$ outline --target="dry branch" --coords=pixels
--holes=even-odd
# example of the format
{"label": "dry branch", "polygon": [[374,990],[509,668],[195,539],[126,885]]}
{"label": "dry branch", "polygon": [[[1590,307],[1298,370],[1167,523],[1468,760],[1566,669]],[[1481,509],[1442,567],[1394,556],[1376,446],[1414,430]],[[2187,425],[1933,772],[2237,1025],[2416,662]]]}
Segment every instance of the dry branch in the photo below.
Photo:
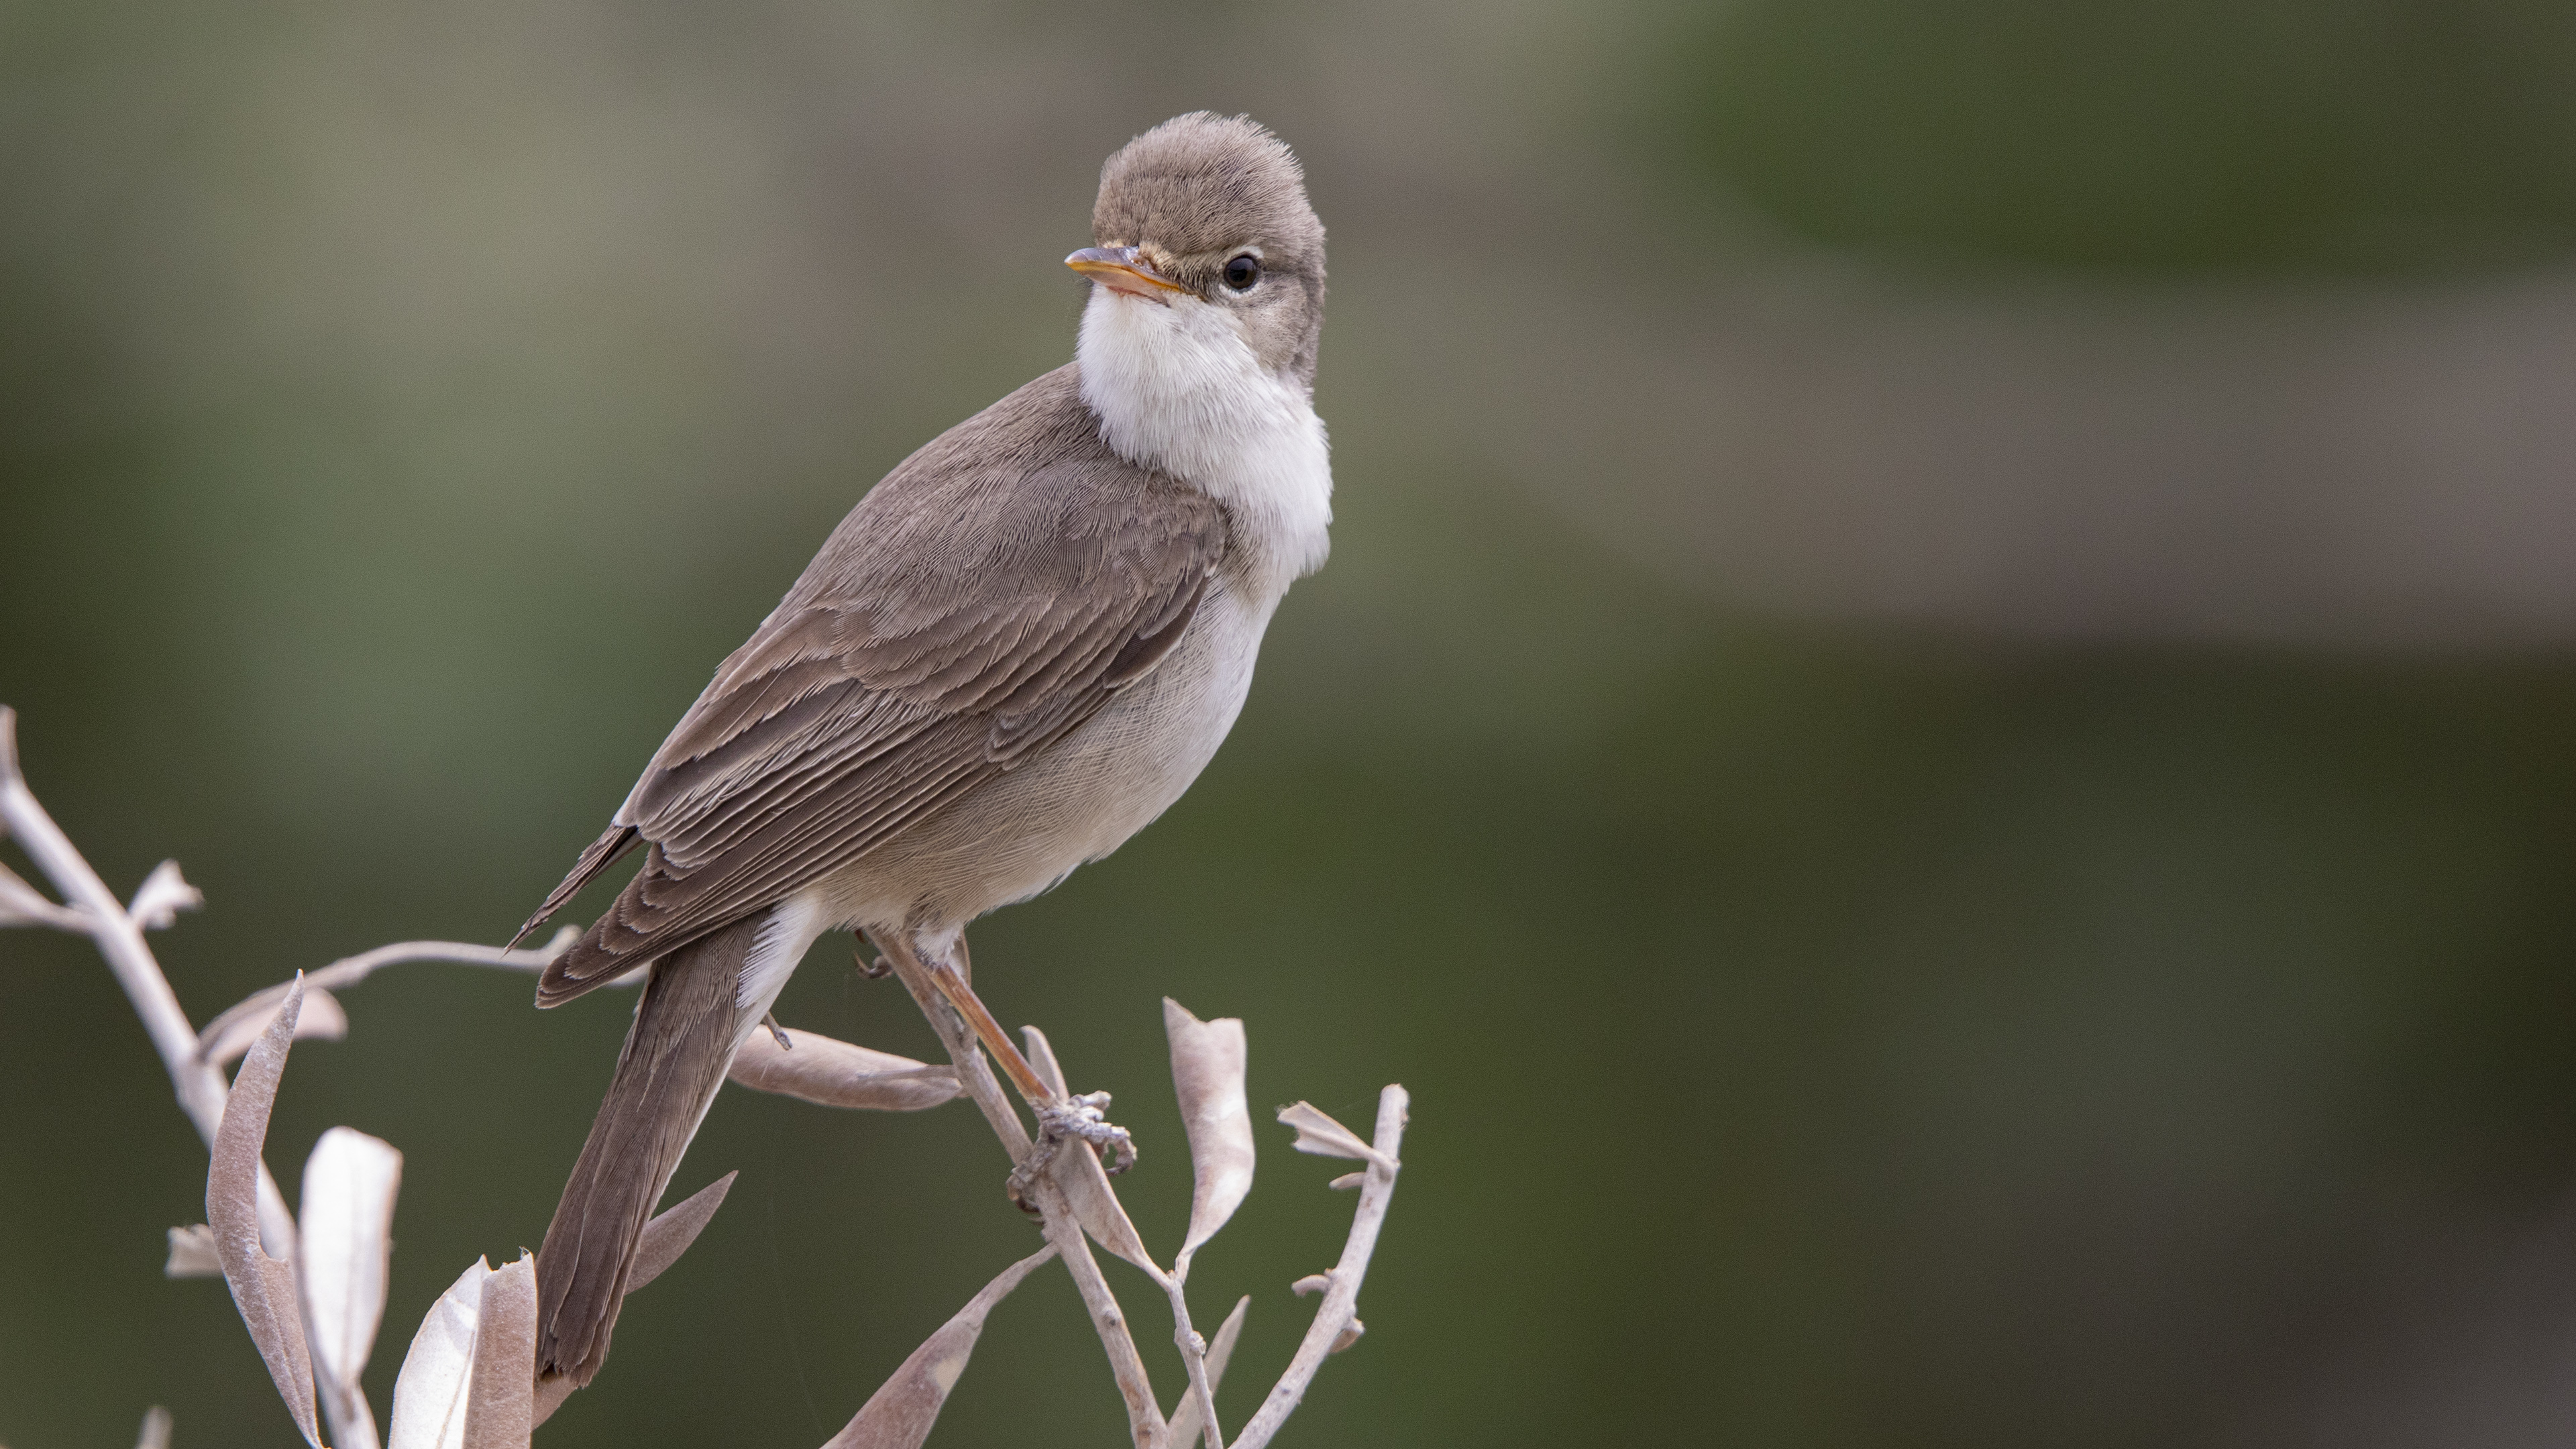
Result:
{"label": "dry branch", "polygon": [[[1250,1298],[1241,1297],[1208,1345],[1205,1355],[1206,1374],[1211,1397],[1222,1381],[1246,1319]],[[1170,1424],[1172,1443],[1184,1449],[1192,1438],[1200,1436],[1204,1431],[1203,1411],[1199,1399],[1194,1394],[1175,1411]]]}
{"label": "dry branch", "polygon": [[[540,972],[579,935],[568,926],[540,949],[498,948],[448,941],[415,941],[390,944],[340,960],[306,975],[309,1012],[311,993],[341,990],[358,984],[385,966],[414,962],[438,962],[487,966],[532,973]],[[214,1016],[199,1035],[197,1055],[208,1061],[223,1062],[247,1047],[283,1000],[289,983],[281,983],[262,989]],[[641,980],[641,971],[625,973],[606,984],[613,986],[629,986]]]}
{"label": "dry branch", "polygon": [[[90,935],[115,978],[125,990],[174,1085],[180,1105],[211,1150],[223,1114],[228,1087],[220,1071],[197,1057],[197,1037],[136,923],[43,808],[23,779],[17,750],[15,710],[0,705],[0,831],[15,839],[30,859],[58,889],[78,923],[63,927]],[[270,1253],[292,1259],[296,1238],[294,1221],[272,1176],[262,1163],[257,1170],[257,1211],[261,1236]]]}
{"label": "dry branch", "polygon": [[[1105,1349],[1129,1415],[1131,1438],[1138,1449],[1165,1449],[1167,1429],[1122,1312],[1091,1254],[1085,1234],[1054,1178],[1041,1175],[1032,1182],[1031,1196],[1043,1219],[1048,1240],[1065,1260]],[[947,1048],[961,1083],[985,1116],[1017,1169],[1029,1159],[1032,1142],[965,1024],[933,982],[929,972],[899,937],[871,938],[884,960],[892,966]]]}
{"label": "dry branch", "polygon": [[[1190,1223],[1169,1273],[1145,1250],[1094,1149],[1106,1093],[1075,1099],[1045,1033],[1027,1027],[1024,1058],[985,1016],[969,1026],[962,976],[926,966],[900,941],[876,943],[940,1036],[953,1064],[941,1068],[777,1025],[747,1041],[729,1075],[740,1085],[834,1107],[916,1111],[964,1093],[975,1101],[1015,1166],[1011,1181],[1041,1218],[1048,1246],[1000,1274],[912,1355],[825,1449],[920,1449],[995,1304],[1049,1256],[1065,1260],[1109,1359],[1138,1449],[1226,1449],[1214,1404],[1250,1303],[1239,1300],[1210,1343],[1193,1331],[1184,1287],[1193,1255],[1226,1225],[1252,1186],[1255,1152],[1245,1094],[1246,1035],[1238,1019],[1200,1020],[1168,998],[1163,1003],[1173,1076],[1193,1161]],[[206,1225],[170,1229],[170,1276],[222,1272],[297,1428],[317,1447],[316,1392],[340,1449],[377,1449],[376,1423],[358,1384],[381,1320],[400,1152],[347,1127],[326,1132],[306,1165],[302,1222],[291,1216],[260,1158],[269,1114],[292,1041],[345,1035],[348,1018],[325,988],[352,986],[387,964],[435,960],[537,972],[573,939],[568,929],[539,951],[420,941],[382,947],[257,993],[193,1032],[142,936],[202,900],[167,861],[121,906],[28,791],[15,756],[14,713],[0,707],[0,823],[64,896],[61,905],[0,867],[0,925],[43,925],[90,935],[136,1007],[186,1110],[210,1145]],[[535,1263],[526,1253],[497,1271],[478,1259],[425,1314],[397,1378],[388,1449],[529,1449],[532,1432],[564,1399],[568,1383],[534,1383]],[[1330,1185],[1363,1189],[1339,1263],[1292,1286],[1323,1299],[1290,1364],[1232,1447],[1265,1449],[1328,1358],[1364,1333],[1355,1304],[1395,1187],[1408,1098],[1401,1086],[1386,1087],[1371,1141],[1301,1101],[1279,1112],[1300,1151],[1367,1163]],[[1148,1275],[1166,1294],[1190,1391],[1167,1425],[1123,1314],[1090,1249],[1094,1240]],[[642,1289],[688,1249],[733,1185],[731,1172],[647,1224],[627,1291]],[[983,1055],[988,1046],[1010,1067],[1044,1130],[1035,1141]],[[167,1445],[168,1417],[146,1419],[142,1443]],[[237,1081],[226,1084],[221,1065],[246,1052]]]}
{"label": "dry branch", "polygon": [[[1400,1151],[1410,1097],[1402,1086],[1390,1084],[1381,1091],[1374,1144],[1362,1144],[1371,1164],[1342,1257],[1330,1274],[1324,1299],[1290,1366],[1234,1442],[1234,1449],[1263,1449],[1299,1403],[1326,1356],[1347,1345],[1344,1337],[1356,1324],[1356,1300],[1400,1172]],[[1357,1141],[1355,1135],[1303,1102],[1296,1106],[1339,1133],[1339,1139],[1320,1132],[1317,1140]],[[1307,1141],[1308,1125],[1302,1120],[1291,1123],[1299,1128],[1301,1146]],[[1289,1121],[1294,1108],[1282,1111],[1281,1120]]]}

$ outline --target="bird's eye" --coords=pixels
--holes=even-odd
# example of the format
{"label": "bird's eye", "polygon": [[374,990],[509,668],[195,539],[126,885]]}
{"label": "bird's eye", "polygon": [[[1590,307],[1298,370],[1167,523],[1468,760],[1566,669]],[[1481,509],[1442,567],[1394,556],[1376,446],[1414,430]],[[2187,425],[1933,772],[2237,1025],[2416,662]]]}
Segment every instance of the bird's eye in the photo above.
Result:
{"label": "bird's eye", "polygon": [[1249,290],[1260,278],[1260,262],[1248,253],[1231,258],[1223,270],[1223,279],[1227,286],[1239,292]]}

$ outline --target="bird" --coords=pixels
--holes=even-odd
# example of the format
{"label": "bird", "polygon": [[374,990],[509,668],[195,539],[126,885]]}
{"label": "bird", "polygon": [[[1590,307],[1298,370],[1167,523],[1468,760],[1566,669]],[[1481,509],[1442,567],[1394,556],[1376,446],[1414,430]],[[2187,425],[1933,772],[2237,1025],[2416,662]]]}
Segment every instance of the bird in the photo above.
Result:
{"label": "bird", "polygon": [[739,1051],[813,942],[847,928],[928,968],[1034,1101],[1042,1092],[966,985],[964,929],[985,912],[1046,892],[1083,864],[1105,857],[1173,804],[1206,766],[1244,707],[1263,634],[1286,591],[1326,561],[1333,500],[1328,435],[1312,404],[1325,297],[1325,236],[1292,149],[1250,118],[1197,111],[1139,133],[1103,164],[1087,245],[1065,259],[1088,283],[1072,361],[1027,383],[911,454],[858,500],[775,609],[717,669],[596,839],[522,929],[522,939],[632,851],[644,858],[609,908],[542,971],[536,1004],[552,1008],[640,968],[650,968],[612,1079],[538,1252],[538,1381],[578,1389],[601,1370],[645,1226]]}

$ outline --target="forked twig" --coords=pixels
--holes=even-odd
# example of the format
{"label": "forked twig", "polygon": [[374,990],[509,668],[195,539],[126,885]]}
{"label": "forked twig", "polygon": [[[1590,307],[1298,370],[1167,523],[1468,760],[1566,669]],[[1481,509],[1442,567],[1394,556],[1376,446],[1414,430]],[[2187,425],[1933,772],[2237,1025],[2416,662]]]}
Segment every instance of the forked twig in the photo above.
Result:
{"label": "forked twig", "polygon": [[[926,965],[899,939],[877,945],[940,1037],[954,1065],[942,1069],[782,1027],[749,1043],[730,1074],[737,1083],[836,1107],[917,1111],[962,1090],[974,1099],[1014,1164],[1013,1183],[1042,1220],[1048,1249],[1007,1270],[915,1353],[832,1445],[919,1449],[991,1306],[1048,1255],[1063,1257],[1111,1363],[1137,1449],[1226,1449],[1213,1401],[1250,1300],[1239,1302],[1210,1344],[1193,1329],[1185,1289],[1192,1256],[1231,1216],[1252,1182],[1254,1146],[1245,1104],[1243,1024],[1230,1019],[1203,1022],[1166,1000],[1173,1072],[1194,1159],[1189,1231],[1168,1272],[1145,1249],[1094,1151],[1048,1113],[1068,1103],[1106,1106],[1107,1096],[1071,1100],[1052,1048],[1034,1027],[1022,1056],[954,975]],[[426,959],[539,971],[570,942],[570,930],[535,951],[415,941],[380,947],[251,996],[194,1032],[143,936],[200,898],[167,862],[122,906],[27,789],[16,758],[14,713],[0,706],[0,825],[63,895],[61,906],[0,870],[0,924],[42,924],[90,936],[134,1004],[188,1114],[210,1146],[209,1227],[171,1230],[173,1276],[220,1266],[286,1402],[313,1443],[316,1391],[342,1449],[374,1449],[377,1427],[357,1381],[382,1312],[383,1273],[401,1154],[346,1127],[328,1132],[306,1169],[306,1216],[300,1227],[261,1158],[263,1129],[288,1041],[300,1034],[338,1035],[346,1021],[324,988],[352,986],[383,965]],[[397,1379],[393,1440],[439,1443],[461,1428],[467,1448],[520,1446],[560,1401],[526,1374],[533,1338],[533,1268],[524,1258],[497,1271],[478,1263],[430,1311]],[[1293,1359],[1232,1448],[1265,1449],[1328,1358],[1363,1332],[1355,1306],[1395,1186],[1409,1098],[1400,1085],[1382,1091],[1373,1141],[1302,1102],[1281,1111],[1300,1151],[1366,1163],[1332,1185],[1363,1188],[1338,1265],[1294,1286],[1324,1297]],[[1167,1296],[1189,1389],[1167,1424],[1120,1306],[1091,1250],[1093,1240],[1143,1270]],[[723,1199],[731,1174],[649,1223],[632,1286],[639,1288],[687,1247]],[[1034,1140],[984,1053],[995,1049],[1043,1128]],[[257,1041],[240,1083],[228,1083],[222,1066]]]}
{"label": "forked twig", "polygon": [[[220,1069],[199,1059],[197,1037],[138,925],[28,789],[18,762],[15,710],[0,705],[0,824],[85,919],[78,928],[90,935],[119,985],[124,989],[173,1082],[180,1106],[212,1151],[230,1088]],[[261,1238],[272,1256],[292,1261],[297,1243],[295,1220],[265,1163],[258,1170],[257,1207]]]}
{"label": "forked twig", "polygon": [[1292,1361],[1259,1410],[1234,1441],[1233,1449],[1263,1449],[1298,1405],[1325,1358],[1347,1343],[1345,1337],[1358,1327],[1355,1303],[1392,1196],[1400,1166],[1400,1149],[1407,1118],[1409,1095],[1401,1085],[1392,1084],[1382,1089],[1370,1161],[1355,1218],[1341,1258],[1329,1275],[1324,1300]]}
{"label": "forked twig", "polygon": [[[1124,1314],[1092,1254],[1083,1229],[1051,1174],[1032,1173],[1030,1195],[1039,1209],[1048,1242],[1056,1248],[1079,1289],[1110,1362],[1129,1415],[1131,1436],[1138,1449],[1166,1449],[1167,1428]],[[974,1099],[1017,1168],[1031,1157],[1032,1140],[983,1057],[971,1032],[906,943],[871,936],[884,960],[890,963],[941,1039],[969,1096]]]}

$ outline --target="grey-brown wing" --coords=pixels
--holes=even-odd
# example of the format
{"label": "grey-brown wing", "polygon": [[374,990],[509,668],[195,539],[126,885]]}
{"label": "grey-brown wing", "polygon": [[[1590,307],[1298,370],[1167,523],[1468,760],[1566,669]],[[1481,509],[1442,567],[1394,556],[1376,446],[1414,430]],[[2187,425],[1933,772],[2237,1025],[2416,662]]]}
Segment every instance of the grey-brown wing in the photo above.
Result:
{"label": "grey-brown wing", "polygon": [[1183,631],[1226,544],[1222,516],[1202,494],[1104,457],[1073,457],[1020,472],[963,473],[897,488],[900,474],[857,510],[776,612],[730,659],[664,744],[612,826],[548,903],[553,906],[637,841],[648,845],[645,865],[607,913],[541,979],[539,1004],[555,1004],[795,892],[1061,737],[1157,661]]}

